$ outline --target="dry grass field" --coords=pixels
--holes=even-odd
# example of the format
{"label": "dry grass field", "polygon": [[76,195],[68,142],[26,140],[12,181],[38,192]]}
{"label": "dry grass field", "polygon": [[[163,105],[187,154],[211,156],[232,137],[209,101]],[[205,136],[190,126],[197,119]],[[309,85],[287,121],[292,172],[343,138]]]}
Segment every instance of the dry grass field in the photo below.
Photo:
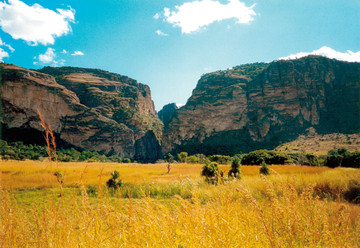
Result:
{"label": "dry grass field", "polygon": [[[347,200],[347,195],[360,189],[360,170],[347,168],[330,169],[325,167],[270,166],[272,174],[267,177],[259,176],[259,166],[241,166],[242,180],[226,180],[218,186],[206,184],[200,176],[201,164],[173,164],[170,173],[166,173],[166,164],[67,163],[19,161],[0,161],[0,247],[360,247],[360,206]],[[108,190],[104,184],[114,169],[119,170],[123,185],[118,191]],[[54,175],[57,170],[64,174],[64,185],[60,184]],[[220,169],[227,171],[230,166],[222,165]]]}
{"label": "dry grass field", "polygon": [[[96,162],[92,163],[84,162],[62,162],[14,161],[0,161],[0,181],[3,187],[16,189],[17,188],[31,188],[54,187],[58,185],[56,178],[53,174],[57,171],[61,171],[64,176],[64,182],[65,186],[87,185],[98,184],[99,182],[104,183],[109,177],[111,172],[115,170],[119,171],[120,175],[124,182],[131,183],[163,183],[174,182],[185,179],[201,180],[200,173],[202,168],[202,164],[171,164],[171,171],[167,175],[167,164],[129,164],[107,163]],[[332,169],[325,167],[311,167],[289,166],[277,166],[275,165],[271,167],[275,173],[284,174],[318,174]],[[259,166],[242,166],[242,174],[245,176],[254,176],[259,174]],[[220,165],[220,169],[226,172],[231,168],[227,165]]]}

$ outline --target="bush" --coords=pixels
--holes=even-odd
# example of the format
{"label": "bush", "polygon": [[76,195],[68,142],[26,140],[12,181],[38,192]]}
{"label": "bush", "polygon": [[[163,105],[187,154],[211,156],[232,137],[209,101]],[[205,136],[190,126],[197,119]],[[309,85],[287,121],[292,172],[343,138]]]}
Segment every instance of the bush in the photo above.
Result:
{"label": "bush", "polygon": [[334,155],[328,155],[325,161],[325,166],[332,168],[338,167],[341,166],[342,160],[343,160],[343,156],[342,156],[338,154]]}
{"label": "bush", "polygon": [[301,153],[298,153],[294,154],[289,154],[289,158],[295,163],[300,165],[313,166],[320,166],[321,164],[318,158],[318,157],[313,154],[308,153],[306,154]]}
{"label": "bush", "polygon": [[265,175],[270,175],[270,171],[269,168],[265,162],[262,162],[259,172],[260,174]]}
{"label": "bush", "polygon": [[244,155],[242,159],[241,163],[247,165],[259,165],[264,161],[269,161],[270,157],[270,156],[267,151],[268,150],[257,150],[259,151],[254,151]]}
{"label": "bush", "polygon": [[[46,146],[31,145],[26,145],[21,142],[15,142],[7,143],[6,141],[0,140],[0,156],[4,159],[22,160],[29,159],[34,160],[38,160],[45,157],[48,157],[47,150]],[[61,149],[57,150],[57,160],[63,162],[77,161],[100,162],[131,162],[128,158],[121,159],[123,158],[113,155],[107,156],[101,155],[97,152],[91,151],[79,151],[73,148],[69,149]],[[54,156],[52,159],[55,160]]]}
{"label": "bush", "polygon": [[190,163],[200,163],[200,158],[196,156],[192,155],[192,156],[187,157],[187,162]]}
{"label": "bush", "polygon": [[188,157],[188,153],[186,152],[179,152],[181,153],[177,154],[178,158],[178,160],[180,163],[184,163],[186,162]]}
{"label": "bush", "polygon": [[239,179],[241,178],[241,174],[240,167],[241,163],[240,159],[236,158],[232,160],[231,168],[228,173],[228,176],[234,178]]}
{"label": "bush", "polygon": [[211,184],[217,184],[218,180],[219,171],[218,167],[218,163],[216,162],[206,162],[202,169],[201,175],[206,177],[205,178],[206,182],[210,183]]}
{"label": "bush", "polygon": [[210,157],[209,155],[209,160],[212,162],[216,162],[220,164],[228,164],[230,160],[230,156],[220,155],[211,155]]}
{"label": "bush", "polygon": [[173,161],[173,155],[171,153],[167,153],[164,157],[164,160],[168,163],[172,163]]}
{"label": "bush", "polygon": [[360,152],[357,151],[352,153],[347,151],[347,149],[343,148],[339,148],[341,149],[334,150],[330,150],[325,160],[325,166],[327,166],[331,168],[339,167],[340,166],[345,167],[360,168]]}
{"label": "bush", "polygon": [[360,168],[360,152],[355,152],[351,153],[348,153],[343,159],[341,163],[341,166],[345,167]]}
{"label": "bush", "polygon": [[195,154],[194,156],[198,158],[199,159],[199,163],[206,163],[204,162],[208,159],[207,158],[204,154]]}
{"label": "bush", "polygon": [[124,158],[120,161],[123,163],[131,163],[131,160],[128,158]]}

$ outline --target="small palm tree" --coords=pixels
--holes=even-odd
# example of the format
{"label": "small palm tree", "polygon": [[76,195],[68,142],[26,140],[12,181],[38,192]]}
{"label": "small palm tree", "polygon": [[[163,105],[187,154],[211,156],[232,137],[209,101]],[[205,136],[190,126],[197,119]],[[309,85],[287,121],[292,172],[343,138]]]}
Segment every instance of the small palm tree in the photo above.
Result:
{"label": "small palm tree", "polygon": [[115,190],[119,187],[123,186],[122,185],[122,181],[119,177],[120,175],[118,171],[114,170],[111,174],[111,178],[106,182],[108,188],[113,188]]}

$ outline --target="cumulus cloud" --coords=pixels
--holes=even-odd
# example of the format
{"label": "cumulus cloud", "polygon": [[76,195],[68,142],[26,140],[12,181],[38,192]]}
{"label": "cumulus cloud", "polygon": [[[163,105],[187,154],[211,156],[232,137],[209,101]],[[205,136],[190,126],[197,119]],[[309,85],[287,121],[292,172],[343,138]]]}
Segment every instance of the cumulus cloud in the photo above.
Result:
{"label": "cumulus cloud", "polygon": [[3,58],[8,57],[9,57],[9,54],[1,48],[0,49],[0,62],[3,62]]}
{"label": "cumulus cloud", "polygon": [[83,56],[84,54],[84,53],[80,51],[76,51],[70,55],[75,56]]}
{"label": "cumulus cloud", "polygon": [[48,48],[46,52],[44,53],[46,54],[40,54],[38,57],[39,61],[45,64],[48,64],[54,62],[55,56],[56,58],[55,50],[51,48]]}
{"label": "cumulus cloud", "polygon": [[160,30],[157,30],[156,33],[157,34],[160,36],[167,36],[169,35],[165,33]]}
{"label": "cumulus cloud", "polygon": [[277,60],[288,60],[300,58],[305,57],[309,55],[315,55],[322,56],[343,61],[354,62],[360,62],[360,51],[356,52],[353,52],[349,50],[343,53],[341,52],[336,51],[330,47],[324,46],[319,49],[312,52],[302,52],[295,54],[290,55],[286,57],[282,57]]}
{"label": "cumulus cloud", "polygon": [[237,20],[237,23],[247,24],[253,21],[256,14],[254,10],[255,4],[249,7],[239,0],[230,0],[225,4],[220,3],[218,0],[203,0],[199,1],[187,2],[179,6],[175,6],[175,10],[172,11],[168,8],[164,8],[163,12],[164,20],[174,26],[181,28],[182,33],[191,33],[205,27],[214,22],[233,18]]}
{"label": "cumulus cloud", "polygon": [[35,65],[39,64],[46,65],[56,66],[60,66],[64,65],[65,61],[66,60],[61,59],[57,59],[57,56],[55,52],[55,49],[51,48],[48,48],[45,53],[34,57],[35,61],[32,63]]}
{"label": "cumulus cloud", "polygon": [[70,23],[75,21],[75,11],[69,7],[69,9],[56,9],[56,12],[45,8],[38,4],[34,4],[30,6],[19,0],[8,0],[8,2],[0,2],[0,26],[3,31],[11,35],[13,39],[21,39],[32,45],[44,44],[42,45],[54,44],[56,36],[57,37],[68,34],[71,30]]}

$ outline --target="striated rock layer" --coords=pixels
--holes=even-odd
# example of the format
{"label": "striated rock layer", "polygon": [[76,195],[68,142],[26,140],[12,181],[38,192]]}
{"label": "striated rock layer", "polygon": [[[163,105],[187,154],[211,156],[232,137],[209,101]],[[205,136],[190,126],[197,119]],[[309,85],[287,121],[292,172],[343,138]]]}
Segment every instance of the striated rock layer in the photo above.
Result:
{"label": "striated rock layer", "polygon": [[262,63],[243,65],[224,71],[220,71],[204,75],[199,81],[186,105],[173,113],[171,119],[164,129],[163,152],[176,151],[186,151],[193,153],[216,154],[214,153],[231,154],[262,148],[273,148],[284,142],[292,140],[304,133],[307,128],[314,127],[318,133],[354,133],[360,131],[360,64],[339,61],[316,56],[311,56],[295,60],[277,61],[267,64]]}
{"label": "striated rock layer", "polygon": [[7,64],[0,64],[1,76],[1,93],[2,111],[0,119],[3,129],[3,138],[9,140],[22,140],[28,143],[37,143],[43,141],[37,110],[40,110],[46,121],[56,134],[59,144],[78,147],[83,149],[115,154],[124,157],[133,158],[139,160],[155,160],[161,153],[159,141],[161,137],[162,127],[161,121],[157,118],[149,87],[127,77],[99,70],[67,67],[59,68],[46,67],[38,72]]}

